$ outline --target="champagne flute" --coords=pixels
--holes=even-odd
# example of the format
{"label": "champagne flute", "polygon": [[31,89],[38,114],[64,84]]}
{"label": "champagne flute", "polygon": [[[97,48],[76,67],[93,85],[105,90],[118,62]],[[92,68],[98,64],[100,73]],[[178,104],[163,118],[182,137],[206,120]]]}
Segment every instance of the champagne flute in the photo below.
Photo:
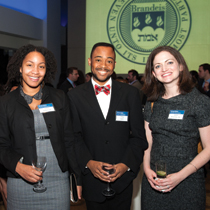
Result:
{"label": "champagne flute", "polygon": [[[37,156],[37,159],[36,160],[32,162],[32,166],[38,171],[40,171],[44,172],[45,169],[47,165],[47,158],[43,156]],[[37,182],[39,183],[34,184],[34,186],[33,190],[38,193],[41,193],[46,191],[47,189],[41,181]]]}
{"label": "champagne flute", "polygon": [[[116,195],[115,194],[115,190],[110,187],[110,183],[108,182],[107,181],[107,186],[102,192],[103,195],[109,197]],[[107,170],[106,166],[103,166],[102,168],[103,170],[109,172],[107,173],[111,174],[115,173],[115,169],[114,168],[108,169]]]}

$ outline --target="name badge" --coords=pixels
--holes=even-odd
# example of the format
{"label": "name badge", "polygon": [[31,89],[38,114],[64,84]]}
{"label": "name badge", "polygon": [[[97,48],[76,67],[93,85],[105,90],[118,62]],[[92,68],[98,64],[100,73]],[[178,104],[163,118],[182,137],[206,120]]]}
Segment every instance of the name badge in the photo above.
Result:
{"label": "name badge", "polygon": [[128,120],[128,112],[124,111],[116,111],[116,121],[122,121],[127,122]]}
{"label": "name badge", "polygon": [[38,106],[40,113],[44,113],[51,112],[55,111],[54,107],[52,103],[48,103],[50,104],[46,104],[38,105]]}
{"label": "name badge", "polygon": [[169,119],[175,119],[182,120],[184,116],[185,111],[183,110],[170,110],[170,112],[168,118]]}

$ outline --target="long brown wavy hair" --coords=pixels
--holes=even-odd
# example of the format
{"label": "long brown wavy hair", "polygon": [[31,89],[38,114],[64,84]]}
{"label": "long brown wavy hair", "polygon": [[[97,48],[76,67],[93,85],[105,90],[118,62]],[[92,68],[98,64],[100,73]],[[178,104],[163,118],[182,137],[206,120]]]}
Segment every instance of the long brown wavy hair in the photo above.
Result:
{"label": "long brown wavy hair", "polygon": [[155,56],[159,53],[163,51],[166,51],[173,55],[179,64],[183,67],[183,71],[180,72],[179,77],[179,83],[178,81],[179,90],[181,94],[185,94],[191,92],[194,86],[195,86],[193,82],[186,63],[183,57],[179,51],[169,46],[160,46],[153,50],[150,55],[147,61],[145,69],[144,78],[144,84],[142,90],[146,95],[147,96],[147,100],[153,102],[157,100],[159,96],[163,96],[165,93],[165,88],[163,84],[155,78],[152,72],[154,71],[153,63]]}

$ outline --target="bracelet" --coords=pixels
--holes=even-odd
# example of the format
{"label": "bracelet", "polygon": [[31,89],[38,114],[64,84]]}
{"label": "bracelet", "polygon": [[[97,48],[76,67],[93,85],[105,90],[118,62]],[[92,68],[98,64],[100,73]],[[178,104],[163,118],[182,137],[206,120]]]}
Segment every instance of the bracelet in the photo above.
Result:
{"label": "bracelet", "polygon": [[193,167],[194,165],[194,167],[196,170],[197,173],[197,169],[198,170],[196,166],[190,162],[189,165],[190,163]]}

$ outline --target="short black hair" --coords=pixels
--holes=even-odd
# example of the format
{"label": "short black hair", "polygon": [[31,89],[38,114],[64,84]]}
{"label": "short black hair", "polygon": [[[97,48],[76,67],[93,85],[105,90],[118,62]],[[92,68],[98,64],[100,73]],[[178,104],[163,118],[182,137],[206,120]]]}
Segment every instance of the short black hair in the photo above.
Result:
{"label": "short black hair", "polygon": [[128,71],[128,73],[132,73],[132,76],[136,76],[136,80],[137,79],[139,78],[139,74],[136,70],[132,69]]}
{"label": "short black hair", "polygon": [[91,77],[92,77],[92,72],[88,72],[88,73],[85,74],[88,75]]}
{"label": "short black hair", "polygon": [[202,64],[198,67],[201,67],[202,66],[204,70],[204,71],[208,70],[210,74],[210,64],[206,63]]}
{"label": "short black hair", "polygon": [[116,58],[115,50],[114,46],[112,44],[103,42],[98,42],[100,43],[97,43],[93,46],[91,51],[90,58],[92,58],[92,55],[94,51],[96,48],[101,46],[106,47],[111,47],[112,48]]}
{"label": "short black hair", "polygon": [[68,67],[66,71],[66,75],[68,78],[69,74],[73,74],[73,70],[77,70],[78,72],[78,68],[76,67],[69,67],[69,69]]}
{"label": "short black hair", "polygon": [[197,71],[195,70],[191,70],[190,73],[194,79],[195,78],[197,81],[199,78],[199,76]]}

